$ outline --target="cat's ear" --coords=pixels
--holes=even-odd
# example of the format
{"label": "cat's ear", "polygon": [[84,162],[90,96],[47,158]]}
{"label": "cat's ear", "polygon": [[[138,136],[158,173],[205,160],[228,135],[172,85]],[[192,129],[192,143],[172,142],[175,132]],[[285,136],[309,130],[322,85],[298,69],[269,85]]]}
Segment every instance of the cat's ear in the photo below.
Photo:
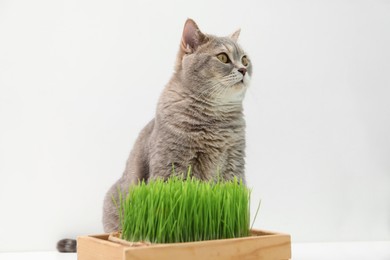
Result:
{"label": "cat's ear", "polygon": [[186,53],[191,53],[193,52],[201,45],[207,40],[207,38],[199,29],[196,23],[191,19],[187,19],[187,20],[184,26],[182,38],[181,43],[181,49]]}
{"label": "cat's ear", "polygon": [[229,36],[233,41],[237,42],[239,36],[241,31],[241,29],[238,29],[238,30],[234,32],[234,33]]}

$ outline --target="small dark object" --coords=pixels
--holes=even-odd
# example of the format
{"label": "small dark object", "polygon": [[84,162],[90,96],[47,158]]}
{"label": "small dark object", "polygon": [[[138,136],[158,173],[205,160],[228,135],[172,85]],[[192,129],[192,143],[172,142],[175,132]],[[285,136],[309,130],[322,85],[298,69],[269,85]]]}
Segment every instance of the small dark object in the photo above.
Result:
{"label": "small dark object", "polygon": [[57,245],[57,249],[59,252],[66,253],[73,253],[77,252],[77,244],[76,240],[72,239],[63,239],[59,241],[58,241]]}

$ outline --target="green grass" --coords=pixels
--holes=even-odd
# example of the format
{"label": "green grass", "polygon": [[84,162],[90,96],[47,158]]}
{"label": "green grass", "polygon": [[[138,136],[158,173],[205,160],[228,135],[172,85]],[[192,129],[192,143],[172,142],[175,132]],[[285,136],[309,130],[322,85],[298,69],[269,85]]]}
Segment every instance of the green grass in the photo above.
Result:
{"label": "green grass", "polygon": [[250,235],[250,190],[240,181],[236,179],[232,181],[202,181],[188,176],[186,179],[176,176],[170,177],[167,181],[160,179],[152,180],[147,183],[143,182],[131,187],[126,197],[120,193],[118,207],[122,231],[122,238],[129,241],[142,241],[154,243],[172,243],[243,237]]}

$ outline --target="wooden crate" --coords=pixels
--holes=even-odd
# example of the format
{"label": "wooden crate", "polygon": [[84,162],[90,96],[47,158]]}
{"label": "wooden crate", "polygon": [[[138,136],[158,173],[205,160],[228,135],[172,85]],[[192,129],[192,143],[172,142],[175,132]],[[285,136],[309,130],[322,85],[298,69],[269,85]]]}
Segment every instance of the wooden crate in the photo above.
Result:
{"label": "wooden crate", "polygon": [[237,259],[242,260],[247,259],[278,260],[286,260],[291,258],[291,240],[289,235],[285,234],[256,230],[252,230],[252,236],[243,238],[215,240],[195,242],[166,244],[160,244],[143,247],[135,247],[125,246],[108,240],[109,234],[100,235],[82,236],[77,239],[77,244],[78,260],[111,260],[154,259],[165,260],[184,259],[188,260],[197,259],[205,260],[208,259],[219,260]]}

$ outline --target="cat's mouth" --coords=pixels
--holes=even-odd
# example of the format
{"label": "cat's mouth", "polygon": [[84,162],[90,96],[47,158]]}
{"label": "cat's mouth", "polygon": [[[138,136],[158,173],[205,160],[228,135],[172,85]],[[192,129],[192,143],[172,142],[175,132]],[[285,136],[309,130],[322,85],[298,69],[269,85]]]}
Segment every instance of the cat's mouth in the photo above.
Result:
{"label": "cat's mouth", "polygon": [[240,91],[241,91],[246,88],[246,85],[243,80],[240,80],[240,81],[236,83],[233,85],[235,90]]}
{"label": "cat's mouth", "polygon": [[236,87],[234,88],[242,89],[240,88],[244,88],[246,87],[246,83],[248,82],[244,81],[244,78],[240,79],[242,80],[237,80],[236,83],[232,84]]}

